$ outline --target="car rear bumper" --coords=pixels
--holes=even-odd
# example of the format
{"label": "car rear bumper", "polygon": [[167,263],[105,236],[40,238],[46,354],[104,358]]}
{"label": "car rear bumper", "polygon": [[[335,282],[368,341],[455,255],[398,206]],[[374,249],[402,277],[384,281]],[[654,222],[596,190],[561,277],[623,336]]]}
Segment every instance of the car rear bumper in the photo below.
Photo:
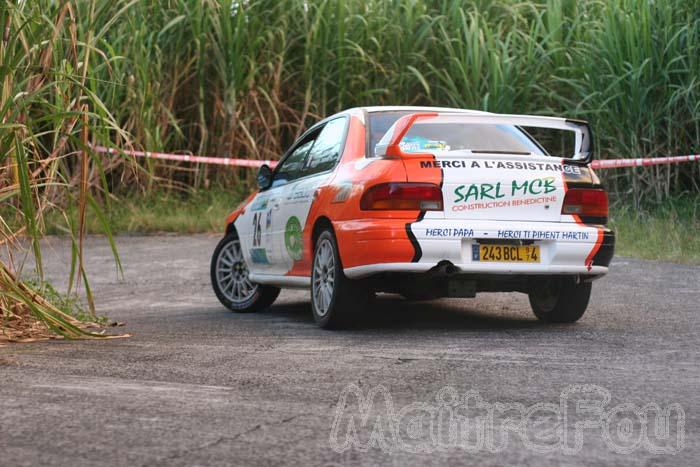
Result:
{"label": "car rear bumper", "polygon": [[[457,268],[458,272],[513,275],[582,275],[599,276],[606,273],[614,252],[615,236],[611,230],[600,226],[553,222],[518,222],[430,219],[425,219],[407,225],[406,221],[392,219],[382,220],[373,219],[362,226],[362,221],[353,221],[352,229],[342,230],[346,226],[340,225],[345,242],[352,239],[352,251],[343,262],[347,266],[344,270],[347,277],[357,279],[380,273],[390,272],[421,273],[429,271],[441,263],[447,261]],[[512,244],[517,243],[540,245],[540,261],[536,263],[486,262],[475,260],[473,256],[473,245],[487,242]],[[412,259],[405,254],[406,242],[411,242],[416,253]],[[361,264],[353,263],[352,258],[362,258]],[[348,247],[340,244],[341,251]]]}
{"label": "car rear bumper", "polygon": [[[608,273],[608,267],[600,266],[594,266],[590,268],[583,266],[552,266],[544,267],[525,264],[487,263],[479,265],[469,263],[465,264],[451,264],[457,268],[457,273],[471,274],[476,273],[512,275],[584,275],[599,276]],[[438,263],[433,264],[422,262],[418,263],[383,263],[347,268],[343,270],[347,277],[353,279],[360,279],[376,274],[390,272],[413,273],[425,273],[437,267]]]}

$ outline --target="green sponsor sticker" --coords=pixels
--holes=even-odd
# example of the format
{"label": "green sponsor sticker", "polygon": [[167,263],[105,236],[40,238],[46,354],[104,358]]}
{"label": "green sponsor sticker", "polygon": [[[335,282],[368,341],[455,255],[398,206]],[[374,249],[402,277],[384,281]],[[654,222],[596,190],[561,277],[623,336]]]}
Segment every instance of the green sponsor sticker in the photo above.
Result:
{"label": "green sponsor sticker", "polygon": [[296,216],[292,216],[287,221],[285,229],[285,246],[291,258],[296,261],[300,260],[302,257],[302,230],[300,222]]}

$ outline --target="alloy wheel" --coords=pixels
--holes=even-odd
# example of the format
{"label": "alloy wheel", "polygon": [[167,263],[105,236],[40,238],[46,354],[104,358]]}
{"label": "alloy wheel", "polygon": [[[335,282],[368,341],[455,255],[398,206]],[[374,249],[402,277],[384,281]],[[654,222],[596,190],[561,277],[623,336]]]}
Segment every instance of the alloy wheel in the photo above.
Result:
{"label": "alloy wheel", "polygon": [[259,284],[254,284],[250,281],[248,269],[244,260],[239,240],[235,239],[230,242],[221,249],[216,264],[216,277],[217,285],[224,296],[232,302],[238,304],[243,303],[251,299],[258,290]]}
{"label": "alloy wheel", "polygon": [[322,239],[314,259],[312,278],[312,294],[313,294],[315,310],[319,316],[325,316],[330,308],[335,284],[335,258],[331,242],[327,239]]}

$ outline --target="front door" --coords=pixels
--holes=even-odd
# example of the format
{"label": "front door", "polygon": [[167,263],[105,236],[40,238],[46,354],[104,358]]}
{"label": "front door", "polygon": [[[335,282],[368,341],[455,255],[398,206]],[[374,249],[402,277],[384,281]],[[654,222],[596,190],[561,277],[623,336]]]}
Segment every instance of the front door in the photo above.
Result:
{"label": "front door", "polygon": [[285,187],[281,200],[281,207],[279,215],[279,234],[276,239],[279,254],[280,268],[285,274],[293,268],[295,262],[301,260],[304,253],[302,240],[303,232],[311,206],[315,198],[316,189],[328,178],[329,173],[316,176],[306,177]]}
{"label": "front door", "polygon": [[317,135],[306,157],[299,179],[287,185],[282,194],[278,228],[275,229],[276,235],[279,231],[277,250],[280,254],[281,269],[285,274],[293,268],[295,262],[301,260],[304,254],[302,237],[304,228],[307,224],[307,219],[319,187],[328,182],[340,156],[342,143],[345,138],[348,119],[344,117],[339,117],[326,123]]}
{"label": "front door", "polygon": [[276,274],[275,258],[279,256],[278,245],[273,229],[273,220],[275,216],[275,212],[279,210],[280,201],[284,187],[273,187],[257,195],[251,203],[249,208],[237,223],[237,227],[241,236],[242,246],[251,272],[262,274]]}
{"label": "front door", "polygon": [[306,157],[314,141],[313,137],[308,137],[298,143],[289,155],[283,159],[279,166],[275,171],[271,188],[267,191],[271,193],[265,210],[257,220],[260,224],[260,231],[269,233],[267,243],[269,267],[260,272],[266,274],[285,275],[289,269],[287,257],[287,251],[281,248],[283,244],[279,239],[284,238],[287,227],[288,216],[286,210],[284,201],[297,184],[297,180],[301,177]]}

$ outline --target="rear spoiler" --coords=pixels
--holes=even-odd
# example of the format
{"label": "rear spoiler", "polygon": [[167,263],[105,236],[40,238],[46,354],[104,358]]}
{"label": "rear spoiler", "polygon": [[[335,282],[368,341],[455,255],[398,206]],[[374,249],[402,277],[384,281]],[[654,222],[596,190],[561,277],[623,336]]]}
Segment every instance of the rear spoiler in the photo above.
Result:
{"label": "rear spoiler", "polygon": [[569,160],[587,164],[592,161],[593,149],[592,132],[589,125],[586,121],[552,117],[480,113],[475,114],[438,112],[422,112],[406,115],[398,119],[377,144],[375,150],[375,155],[379,157],[402,157],[412,155],[401,150],[400,143],[414,124],[418,122],[443,123],[486,124],[531,127],[571,131],[575,133],[575,152]]}

